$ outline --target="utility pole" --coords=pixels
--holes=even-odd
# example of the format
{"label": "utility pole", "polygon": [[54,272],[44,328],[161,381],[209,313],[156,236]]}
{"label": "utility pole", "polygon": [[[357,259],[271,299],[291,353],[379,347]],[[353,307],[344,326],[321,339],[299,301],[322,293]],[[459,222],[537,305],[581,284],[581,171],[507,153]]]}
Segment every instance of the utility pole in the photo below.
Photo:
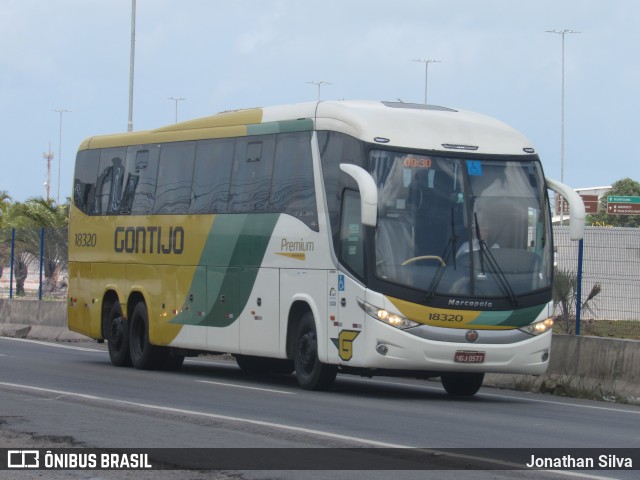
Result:
{"label": "utility pole", "polygon": [[62,147],[62,121],[63,113],[70,113],[71,111],[63,108],[59,108],[52,111],[59,113],[59,148],[58,167],[58,171],[57,194],[57,203],[60,204],[60,187],[61,169],[62,157],[61,153]]}
{"label": "utility pole", "polygon": [[441,61],[440,60],[430,59],[415,59],[414,62],[418,62],[426,64],[425,65],[425,83],[424,98],[424,102],[425,106],[427,104],[428,84],[428,67],[430,63],[441,63]]}
{"label": "utility pole", "polygon": [[169,100],[175,101],[175,123],[178,123],[178,102],[186,100],[186,98],[180,97],[168,97]]}
{"label": "utility pole", "polygon": [[310,81],[305,83],[316,85],[317,87],[317,101],[320,102],[321,92],[321,86],[324,85],[332,85],[332,83],[325,81]]}
{"label": "utility pole", "polygon": [[[560,181],[564,184],[564,167],[565,145],[565,34],[576,34],[582,32],[574,31],[569,29],[557,30],[547,30],[546,33],[552,33],[561,35],[562,40],[561,45],[562,52],[561,55],[561,130],[561,147],[560,158],[561,168]],[[559,214],[560,212],[560,225],[563,225],[564,217],[564,201],[562,197],[559,197],[560,205]]]}
{"label": "utility pole", "polygon": [[51,144],[49,141],[49,147],[47,152],[43,153],[43,157],[47,160],[47,173],[45,185],[46,196],[47,202],[50,198],[51,173],[51,163],[54,155],[51,151]]}
{"label": "utility pole", "polygon": [[130,59],[129,91],[129,99],[128,122],[127,131],[130,132],[133,130],[133,99],[134,77],[135,42],[136,7],[136,0],[132,0],[131,27],[131,36]]}
{"label": "utility pole", "polygon": [[562,41],[561,45],[562,49],[561,59],[561,172],[560,181],[564,183],[564,141],[565,119],[565,34],[576,34],[581,32],[566,29],[561,30],[550,30],[545,32],[549,33],[553,33],[561,35]]}

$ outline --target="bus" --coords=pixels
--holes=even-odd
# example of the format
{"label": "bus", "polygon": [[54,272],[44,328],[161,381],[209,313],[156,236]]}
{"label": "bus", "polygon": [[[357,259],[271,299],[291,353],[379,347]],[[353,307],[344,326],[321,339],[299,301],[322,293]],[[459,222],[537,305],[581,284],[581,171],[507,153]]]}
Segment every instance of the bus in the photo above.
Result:
{"label": "bus", "polygon": [[69,228],[68,328],[107,344],[112,364],[143,369],[180,368],[186,355],[232,354],[242,370],[256,374],[293,374],[304,390],[330,389],[337,373],[437,378],[450,395],[471,396],[481,387],[485,373],[543,374],[549,363],[552,320],[553,241],[548,188],[557,191],[569,202],[572,239],[581,239],[584,226],[584,205],[576,193],[564,184],[546,178],[534,146],[523,135],[499,121],[476,113],[438,106],[376,101],[326,101],[231,111],[146,131],[90,137],[80,145],[76,160]]}

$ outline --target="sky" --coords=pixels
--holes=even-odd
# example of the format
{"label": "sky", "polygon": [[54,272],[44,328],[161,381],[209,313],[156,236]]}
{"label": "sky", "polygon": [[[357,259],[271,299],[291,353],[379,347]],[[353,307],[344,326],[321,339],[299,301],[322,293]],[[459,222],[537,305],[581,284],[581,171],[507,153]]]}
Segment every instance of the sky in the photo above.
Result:
{"label": "sky", "polygon": [[[535,144],[548,178],[561,179],[562,36],[545,31],[570,29],[581,33],[565,34],[564,89],[564,182],[575,188],[603,186],[628,177],[640,182],[640,28],[640,1],[626,0],[136,0],[133,130],[147,130],[174,123],[177,103],[179,122],[227,110],[313,101],[317,99],[317,87],[309,82],[331,82],[321,86],[321,100],[360,99],[424,102],[425,66],[414,59],[440,60],[428,66],[428,103],[485,113],[517,128]],[[47,163],[43,153],[53,151],[49,196],[63,202],[71,193],[74,159],[79,144],[89,136],[127,131],[131,35],[131,0],[0,0],[0,187],[16,201],[46,195]]]}

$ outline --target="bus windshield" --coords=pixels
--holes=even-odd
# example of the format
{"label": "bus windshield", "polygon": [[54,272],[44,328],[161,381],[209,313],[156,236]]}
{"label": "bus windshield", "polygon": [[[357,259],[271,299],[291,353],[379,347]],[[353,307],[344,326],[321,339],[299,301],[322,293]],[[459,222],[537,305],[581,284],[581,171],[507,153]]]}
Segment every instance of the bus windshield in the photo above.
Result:
{"label": "bus windshield", "polygon": [[515,306],[518,296],[550,287],[552,262],[549,213],[546,207],[544,178],[537,157],[494,159],[431,156],[374,149],[370,154],[371,173],[378,187],[378,222],[375,235],[375,274],[379,279],[425,292],[429,295],[498,298],[510,299]]}

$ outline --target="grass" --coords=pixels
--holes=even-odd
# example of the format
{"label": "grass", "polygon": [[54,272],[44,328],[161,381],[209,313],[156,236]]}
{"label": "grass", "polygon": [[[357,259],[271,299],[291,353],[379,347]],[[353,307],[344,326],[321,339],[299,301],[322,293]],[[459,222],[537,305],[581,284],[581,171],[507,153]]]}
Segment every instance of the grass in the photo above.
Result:
{"label": "grass", "polygon": [[[581,323],[581,335],[635,340],[640,340],[640,320],[583,320]],[[558,322],[554,327],[554,333],[567,333]],[[575,326],[575,320],[574,324],[570,326],[569,334],[574,334]]]}
{"label": "grass", "polygon": [[546,374],[539,377],[528,375],[523,375],[518,377],[513,380],[513,389],[520,391],[549,394],[564,397],[585,399],[632,405],[640,405],[640,397],[622,394],[614,389],[614,378],[611,376],[601,376],[601,378],[594,380],[588,378],[584,376]]}

